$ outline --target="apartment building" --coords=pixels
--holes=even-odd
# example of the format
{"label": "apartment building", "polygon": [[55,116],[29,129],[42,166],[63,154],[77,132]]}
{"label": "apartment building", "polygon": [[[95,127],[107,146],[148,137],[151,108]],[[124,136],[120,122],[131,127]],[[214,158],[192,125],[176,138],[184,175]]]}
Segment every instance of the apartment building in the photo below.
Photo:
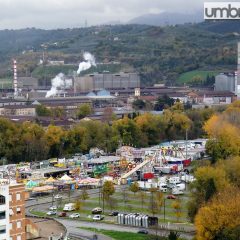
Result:
{"label": "apartment building", "polygon": [[9,183],[8,180],[2,179],[0,181],[0,240],[26,240],[26,234],[25,203],[25,197],[24,193],[25,189],[23,184],[13,183]]}
{"label": "apartment building", "polygon": [[25,212],[25,188],[24,184],[20,184],[16,183],[17,184],[11,184],[9,187],[9,201],[10,229],[10,240],[26,240],[26,228],[25,223],[26,225]]}

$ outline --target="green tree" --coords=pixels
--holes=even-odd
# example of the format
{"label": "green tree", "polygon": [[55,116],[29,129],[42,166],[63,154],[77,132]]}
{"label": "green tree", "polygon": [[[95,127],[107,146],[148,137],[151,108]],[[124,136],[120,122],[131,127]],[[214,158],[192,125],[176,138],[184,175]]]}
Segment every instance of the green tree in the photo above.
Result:
{"label": "green tree", "polygon": [[90,104],[83,104],[81,105],[80,105],[77,111],[77,116],[80,120],[81,119],[93,113],[93,110]]}
{"label": "green tree", "polygon": [[38,105],[37,104],[36,109],[37,116],[51,116],[52,115],[52,111],[45,106],[43,105]]}

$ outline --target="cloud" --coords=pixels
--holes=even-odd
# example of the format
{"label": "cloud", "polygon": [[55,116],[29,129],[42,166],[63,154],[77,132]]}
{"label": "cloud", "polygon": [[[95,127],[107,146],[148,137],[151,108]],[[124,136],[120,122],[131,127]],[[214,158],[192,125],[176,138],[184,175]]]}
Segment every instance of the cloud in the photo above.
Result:
{"label": "cloud", "polygon": [[52,28],[79,27],[83,26],[86,19],[90,25],[96,25],[114,21],[126,22],[138,16],[150,13],[159,13],[165,11],[190,13],[202,9],[204,0],[169,0],[167,1],[159,0],[81,0],[5,0],[0,0],[0,29],[12,28],[14,29],[28,27],[33,27],[49,29]]}

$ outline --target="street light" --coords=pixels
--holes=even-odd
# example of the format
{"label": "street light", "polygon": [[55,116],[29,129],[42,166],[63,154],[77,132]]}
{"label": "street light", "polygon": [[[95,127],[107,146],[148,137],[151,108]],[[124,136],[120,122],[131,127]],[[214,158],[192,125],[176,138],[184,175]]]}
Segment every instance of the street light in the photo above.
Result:
{"label": "street light", "polygon": [[164,198],[164,223],[165,221],[165,204],[166,198]]}

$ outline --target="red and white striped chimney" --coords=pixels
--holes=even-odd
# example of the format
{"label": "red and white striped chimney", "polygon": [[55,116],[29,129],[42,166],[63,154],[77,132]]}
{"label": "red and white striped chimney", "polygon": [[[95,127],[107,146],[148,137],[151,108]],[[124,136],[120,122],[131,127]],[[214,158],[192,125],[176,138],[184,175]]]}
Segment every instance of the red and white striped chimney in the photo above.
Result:
{"label": "red and white striped chimney", "polygon": [[17,86],[18,88],[17,74],[17,63],[16,59],[13,59],[13,71],[14,75],[13,78],[13,82],[14,94],[16,97],[18,90]]}

